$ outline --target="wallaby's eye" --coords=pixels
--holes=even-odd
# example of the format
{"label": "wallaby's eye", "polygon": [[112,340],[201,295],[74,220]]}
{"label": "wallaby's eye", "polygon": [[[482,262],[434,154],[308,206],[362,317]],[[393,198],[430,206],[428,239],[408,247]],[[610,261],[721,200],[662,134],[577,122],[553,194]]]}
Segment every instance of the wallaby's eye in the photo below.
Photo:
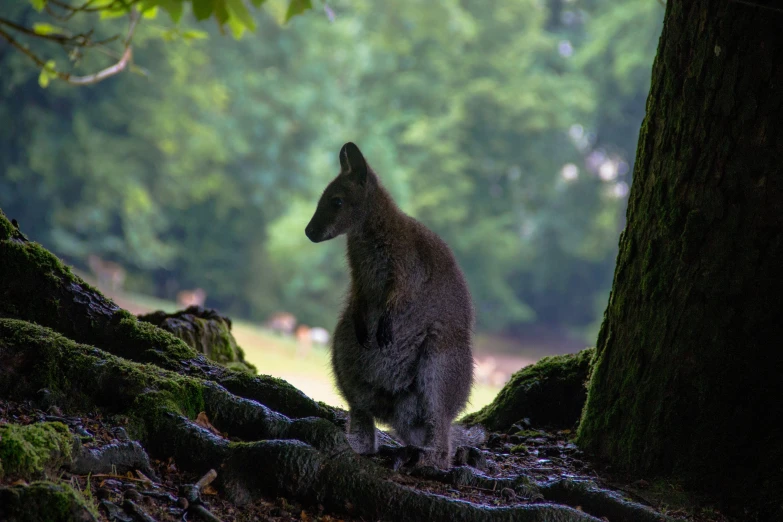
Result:
{"label": "wallaby's eye", "polygon": [[343,204],[343,202],[342,198],[336,197],[334,198],[332,198],[331,201],[332,205],[336,208],[340,208]]}

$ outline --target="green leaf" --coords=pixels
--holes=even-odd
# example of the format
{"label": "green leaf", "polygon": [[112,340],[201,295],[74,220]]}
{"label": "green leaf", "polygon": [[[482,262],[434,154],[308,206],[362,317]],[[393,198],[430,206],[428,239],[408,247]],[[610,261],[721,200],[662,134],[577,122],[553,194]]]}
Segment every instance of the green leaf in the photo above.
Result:
{"label": "green leaf", "polygon": [[181,32],[181,37],[186,40],[204,39],[208,39],[208,33],[204,31],[196,30],[189,30]]}
{"label": "green leaf", "polygon": [[217,20],[221,27],[229,21],[230,15],[226,6],[226,0],[215,0],[214,6],[215,8],[215,16]]}
{"label": "green leaf", "polygon": [[297,15],[304,13],[307,9],[312,9],[312,4],[311,0],[290,0],[287,12],[286,11],[285,22],[287,22],[292,18]]}
{"label": "green leaf", "polygon": [[45,69],[42,69],[39,75],[38,82],[41,88],[45,88],[49,86],[50,79],[48,71],[44,68]]}
{"label": "green leaf", "polygon": [[183,0],[158,0],[159,6],[163,8],[167,12],[168,12],[171,18],[174,23],[178,23],[183,13]]}
{"label": "green leaf", "polygon": [[246,30],[246,26],[235,17],[231,17],[228,21],[229,28],[230,28],[235,39],[240,39]]}
{"label": "green leaf", "polygon": [[143,18],[148,19],[154,19],[157,17],[158,11],[158,6],[154,6],[147,9],[142,12],[142,14]]}
{"label": "green leaf", "polygon": [[54,60],[48,60],[44,66],[41,70],[38,80],[39,84],[43,89],[49,86],[50,80],[57,77],[56,69],[55,68],[56,64]]}
{"label": "green leaf", "polygon": [[124,16],[129,13],[129,8],[125,6],[120,6],[112,8],[103,10],[100,11],[100,19],[107,19],[118,18]]}
{"label": "green leaf", "polygon": [[[235,17],[247,28],[252,31],[255,31],[255,22],[249,12],[243,1],[244,0],[226,0],[227,6],[231,14]],[[235,35],[236,37],[236,30]]]}
{"label": "green leaf", "polygon": [[257,8],[260,8],[261,6],[266,0],[251,0],[252,5]]}
{"label": "green leaf", "polygon": [[193,0],[192,2],[193,12],[196,19],[200,21],[208,19],[215,10],[215,4],[214,0]]}
{"label": "green leaf", "polygon": [[30,0],[30,2],[34,8],[35,9],[39,12],[43,11],[43,10],[46,5],[48,0]]}
{"label": "green leaf", "polygon": [[41,35],[60,34],[64,34],[65,30],[47,23],[33,23],[33,29],[35,33]]}

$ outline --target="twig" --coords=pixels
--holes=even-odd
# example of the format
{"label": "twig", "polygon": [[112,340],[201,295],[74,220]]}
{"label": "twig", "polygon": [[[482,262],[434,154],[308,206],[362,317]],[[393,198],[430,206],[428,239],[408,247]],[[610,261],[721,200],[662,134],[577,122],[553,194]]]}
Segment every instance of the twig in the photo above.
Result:
{"label": "twig", "polygon": [[196,504],[189,507],[188,512],[196,515],[197,517],[206,522],[223,522],[208,510],[204,506],[200,504]]}
{"label": "twig", "polygon": [[107,5],[95,7],[90,7],[90,5],[94,3],[95,0],[89,0],[80,6],[75,7],[59,0],[49,0],[50,3],[65,10],[73,13],[82,12],[93,12],[106,11],[114,8],[118,5],[122,5],[129,8],[140,1],[138,0],[132,0],[128,2],[121,0],[116,0]]}
{"label": "twig", "polygon": [[[72,85],[91,85],[113,76],[126,69],[132,58],[132,52],[131,43],[135,29],[140,18],[139,14],[134,8],[130,12],[130,19],[128,32],[124,42],[124,52],[118,61],[111,66],[92,74],[83,76],[74,76],[69,73],[55,72],[56,77]],[[41,68],[46,67],[46,62],[26,47],[18,42],[9,34],[0,28],[0,37],[4,38],[9,44],[27,56]]]}
{"label": "twig", "polygon": [[4,25],[18,31],[31,36],[56,42],[62,44],[66,43],[68,41],[79,37],[70,37],[60,34],[40,34],[28,28],[6,19],[0,17],[0,25]]}
{"label": "twig", "polygon": [[204,488],[214,481],[217,476],[217,472],[214,469],[210,469],[195,485],[200,489]]}

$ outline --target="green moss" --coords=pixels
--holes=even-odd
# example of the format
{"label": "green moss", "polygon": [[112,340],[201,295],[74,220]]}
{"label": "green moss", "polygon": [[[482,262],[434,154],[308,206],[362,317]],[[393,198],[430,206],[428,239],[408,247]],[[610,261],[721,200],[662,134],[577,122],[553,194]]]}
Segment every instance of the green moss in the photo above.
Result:
{"label": "green moss", "polygon": [[9,239],[17,232],[15,227],[13,225],[7,218],[0,208],[0,241]]}
{"label": "green moss", "polygon": [[66,484],[56,484],[49,482],[36,482],[26,486],[0,487],[0,520],[13,520],[17,522],[84,522],[95,521],[99,519],[95,506],[85,501],[82,494]]}
{"label": "green moss", "polygon": [[589,348],[575,354],[545,357],[535,364],[526,367],[515,373],[493,402],[477,412],[465,416],[461,422],[469,424],[481,424],[493,431],[505,430],[521,419],[528,418],[533,425],[561,428],[573,428],[579,419],[586,396],[585,384],[591,366],[594,350]]}
{"label": "green moss", "polygon": [[10,424],[0,425],[0,478],[6,475],[17,476],[28,479],[57,469],[62,465],[70,462],[73,437],[66,426],[59,422],[47,423],[26,425]]}
{"label": "green moss", "polygon": [[231,320],[212,310],[198,310],[188,309],[169,314],[161,311],[139,316],[139,320],[145,323],[149,323],[172,334],[183,341],[197,353],[201,353],[211,360],[235,370],[246,372],[252,374],[256,373],[255,367],[247,363],[244,359],[244,353],[237,344],[235,339],[231,332]]}
{"label": "green moss", "polygon": [[[115,313],[117,325],[112,333],[117,341],[116,350],[120,356],[126,353],[128,357],[137,360],[155,361],[157,363],[166,363],[170,367],[178,364],[181,360],[194,358],[197,354],[185,342],[168,332],[149,323],[139,321],[136,317],[125,310]],[[153,353],[139,353],[143,348]]]}
{"label": "green moss", "polygon": [[24,359],[31,367],[18,370],[26,376],[26,381],[0,384],[0,394],[12,397],[32,396],[41,388],[49,389],[60,406],[83,411],[97,406],[118,413],[128,413],[132,428],[141,433],[147,432],[147,423],[156,423],[156,414],[173,413],[195,418],[199,412],[205,410],[204,391],[205,381],[185,376],[148,364],[134,363],[111,355],[96,348],[78,344],[46,328],[22,321],[10,319],[0,319],[0,354],[4,349],[9,353],[23,348],[31,356]]}

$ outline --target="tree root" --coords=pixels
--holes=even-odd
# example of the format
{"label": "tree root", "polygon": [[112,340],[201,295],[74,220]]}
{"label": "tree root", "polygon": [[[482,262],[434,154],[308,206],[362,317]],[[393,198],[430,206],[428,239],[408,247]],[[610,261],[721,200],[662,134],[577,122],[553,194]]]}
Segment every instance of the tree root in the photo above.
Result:
{"label": "tree root", "polygon": [[[576,521],[596,519],[569,507],[550,505],[537,505],[501,508],[480,507],[415,491],[387,480],[390,471],[354,454],[341,430],[329,421],[319,418],[290,419],[256,402],[237,397],[213,382],[187,377],[151,366],[128,362],[89,346],[78,344],[45,328],[18,320],[0,319],[0,367],[4,378],[0,380],[0,394],[18,399],[35,396],[39,389],[48,388],[64,408],[101,407],[110,413],[128,416],[133,430],[152,454],[164,457],[172,456],[181,468],[203,473],[211,469],[222,469],[219,484],[234,501],[240,504],[261,496],[281,496],[371,518],[387,518],[396,513],[406,513],[406,520],[538,521],[549,520]],[[232,442],[192,422],[199,411],[205,411],[220,430],[268,440],[253,442]]]}
{"label": "tree root", "polygon": [[666,522],[672,519],[655,511],[651,508],[635,502],[628,501],[616,492],[600,488],[593,481],[577,480],[559,480],[541,487],[541,491],[545,499],[573,506],[580,506],[588,512],[607,518],[613,522]]}
{"label": "tree root", "polygon": [[116,472],[121,473],[138,469],[148,476],[155,478],[155,475],[151,468],[148,455],[137,441],[127,441],[118,443],[109,444],[100,448],[92,449],[87,449],[77,442],[77,447],[72,462],[69,467],[71,473],[79,475],[110,473],[116,468]]}
{"label": "tree root", "polygon": [[561,480],[542,485],[537,484],[527,476],[521,475],[517,477],[501,478],[488,477],[466,466],[461,466],[445,471],[432,468],[417,468],[412,471],[411,475],[452,485],[474,487],[498,491],[509,488],[517,495],[528,499],[552,501],[574,507],[578,506],[586,512],[599,517],[605,517],[614,522],[665,522],[671,519],[644,505],[626,500],[620,495],[612,491],[600,488],[592,481]]}

